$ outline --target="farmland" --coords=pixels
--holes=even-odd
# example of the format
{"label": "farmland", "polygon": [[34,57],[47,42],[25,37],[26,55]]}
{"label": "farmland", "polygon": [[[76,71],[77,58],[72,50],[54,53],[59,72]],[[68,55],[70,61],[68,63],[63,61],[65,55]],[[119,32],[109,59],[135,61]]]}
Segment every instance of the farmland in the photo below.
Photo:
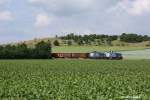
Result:
{"label": "farmland", "polygon": [[115,100],[119,100],[125,98],[137,98],[147,100],[150,96],[150,60],[125,60],[121,61],[89,60],[80,60],[58,59],[56,60],[1,60],[0,63],[0,99],[4,99],[27,100],[66,100],[105,100],[111,99]]}
{"label": "farmland", "polygon": [[53,52],[65,52],[69,53],[70,51],[70,53],[75,52],[79,53],[80,52],[84,53],[82,52],[100,51],[111,51],[109,50],[118,51],[128,51],[133,50],[131,51],[136,50],[140,50],[147,49],[150,47],[138,46],[140,47],[136,46],[54,46],[52,49]]}
{"label": "farmland", "polygon": [[121,52],[123,55],[125,59],[150,59],[150,49],[142,49],[144,50],[140,50],[126,51],[121,51]]}

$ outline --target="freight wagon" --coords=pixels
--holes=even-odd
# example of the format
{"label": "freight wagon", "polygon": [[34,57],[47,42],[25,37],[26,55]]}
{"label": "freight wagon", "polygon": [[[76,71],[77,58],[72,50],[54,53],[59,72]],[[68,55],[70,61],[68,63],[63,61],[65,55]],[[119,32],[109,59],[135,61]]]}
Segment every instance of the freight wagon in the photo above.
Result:
{"label": "freight wagon", "polygon": [[52,57],[55,58],[76,58],[91,59],[110,59],[111,60],[116,59],[120,60],[123,59],[122,54],[121,53],[107,52],[103,53],[95,51],[94,52],[88,53],[52,53]]}
{"label": "freight wagon", "polygon": [[57,58],[88,58],[89,53],[52,53],[52,57]]}

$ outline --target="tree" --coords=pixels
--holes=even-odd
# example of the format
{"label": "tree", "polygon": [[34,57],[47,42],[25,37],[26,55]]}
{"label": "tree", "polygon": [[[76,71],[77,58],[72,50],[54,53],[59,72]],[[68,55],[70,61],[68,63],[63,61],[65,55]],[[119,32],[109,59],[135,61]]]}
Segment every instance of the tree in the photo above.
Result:
{"label": "tree", "polygon": [[128,34],[124,33],[120,36],[120,40],[126,42],[131,43],[135,43],[144,41],[144,36],[135,34]]}
{"label": "tree", "polygon": [[105,38],[105,45],[112,46],[112,42],[111,39],[107,38],[106,40]]}
{"label": "tree", "polygon": [[58,40],[56,40],[53,42],[54,46],[60,46],[60,44]]}
{"label": "tree", "polygon": [[69,47],[70,46],[72,45],[72,41],[70,40],[69,39],[67,43]]}
{"label": "tree", "polygon": [[38,44],[36,44],[35,48],[35,52],[37,56],[36,58],[41,58],[39,59],[43,58],[41,59],[46,59],[50,57],[51,51],[51,43],[50,45],[47,41],[47,43],[43,41],[39,42]]}
{"label": "tree", "polygon": [[28,56],[28,48],[26,44],[24,43],[20,44],[19,43],[16,47],[15,59],[16,58],[21,59],[28,58],[29,54]]}
{"label": "tree", "polygon": [[78,42],[78,46],[79,44],[80,46],[84,44],[82,40],[79,40]]}
{"label": "tree", "polygon": [[56,35],[55,38],[58,39],[58,35]]}
{"label": "tree", "polygon": [[46,42],[42,41],[35,45],[35,48],[28,48],[26,44],[22,43],[23,44],[13,45],[0,46],[0,59],[30,59],[28,58],[33,59],[44,59],[51,58],[51,46],[50,42]]}
{"label": "tree", "polygon": [[98,46],[102,45],[101,40],[97,40],[97,45],[100,45]]}
{"label": "tree", "polygon": [[73,40],[74,42],[79,44],[80,45],[86,44],[89,45],[95,43],[95,40],[99,39],[100,40],[111,39],[109,40],[113,41],[118,39],[118,36],[116,35],[110,35],[112,36],[106,35],[102,35],[104,34],[100,35],[95,34],[85,35],[75,35],[74,33],[70,33],[72,34],[69,34],[65,36],[61,36],[60,38],[64,40]]}

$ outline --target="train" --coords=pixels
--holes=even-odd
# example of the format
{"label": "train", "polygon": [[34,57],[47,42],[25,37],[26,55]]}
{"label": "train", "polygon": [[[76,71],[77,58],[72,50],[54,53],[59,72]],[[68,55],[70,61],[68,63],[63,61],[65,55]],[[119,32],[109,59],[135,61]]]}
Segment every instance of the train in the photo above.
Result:
{"label": "train", "polygon": [[55,58],[61,58],[76,59],[106,59],[115,60],[119,60],[123,59],[123,55],[121,53],[117,53],[112,51],[103,53],[102,52],[94,51],[93,52],[87,53],[52,53],[52,57]]}

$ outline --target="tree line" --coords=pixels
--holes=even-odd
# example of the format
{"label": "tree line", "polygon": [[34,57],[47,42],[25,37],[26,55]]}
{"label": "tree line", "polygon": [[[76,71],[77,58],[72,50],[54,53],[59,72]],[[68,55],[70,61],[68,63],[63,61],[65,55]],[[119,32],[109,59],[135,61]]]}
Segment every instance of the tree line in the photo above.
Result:
{"label": "tree line", "polygon": [[132,34],[123,33],[120,37],[120,41],[131,43],[136,43],[146,41],[150,41],[150,37],[148,35],[144,35]]}
{"label": "tree line", "polygon": [[38,43],[34,46],[36,47],[30,48],[24,43],[16,45],[10,45],[10,44],[3,46],[2,44],[0,47],[0,59],[46,59],[51,58],[51,43],[49,41],[47,42],[42,41]]}
{"label": "tree line", "polygon": [[85,45],[83,44],[91,45],[93,43],[98,43],[96,44],[101,45],[103,43],[111,44],[111,41],[117,40],[118,38],[118,36],[117,35],[113,35],[109,36],[110,35],[103,35],[105,34],[101,35],[94,34],[86,35],[75,35],[74,33],[70,33],[72,34],[69,34],[65,36],[60,36],[59,38],[63,40],[68,40],[67,43],[69,45],[73,44],[71,43],[72,41],[71,40],[79,45]]}
{"label": "tree line", "polygon": [[66,44],[71,44],[71,40],[72,40],[76,43],[80,45],[86,44],[90,44],[94,42],[97,42],[99,44],[106,43],[110,45],[111,45],[111,42],[115,40],[118,40],[129,43],[136,43],[146,41],[150,41],[150,37],[147,35],[141,35],[130,33],[123,33],[120,35],[103,35],[105,34],[99,35],[95,34],[85,35],[76,35],[73,33],[67,35],[65,36],[60,36],[59,38],[63,40],[68,40],[68,43]]}

